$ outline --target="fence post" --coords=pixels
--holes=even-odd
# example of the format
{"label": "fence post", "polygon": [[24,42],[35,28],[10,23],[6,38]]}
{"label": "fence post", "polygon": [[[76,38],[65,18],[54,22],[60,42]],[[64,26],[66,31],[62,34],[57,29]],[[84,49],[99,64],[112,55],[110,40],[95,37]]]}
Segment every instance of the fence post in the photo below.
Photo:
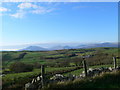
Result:
{"label": "fence post", "polygon": [[41,77],[42,89],[43,87],[45,82],[44,78],[45,80],[45,69],[44,65],[41,65]]}
{"label": "fence post", "polygon": [[113,57],[114,64],[114,68],[115,70],[117,66],[116,57]]}
{"label": "fence post", "polygon": [[86,58],[83,58],[83,67],[85,71],[85,77],[87,77],[87,70],[86,61],[84,59]]}

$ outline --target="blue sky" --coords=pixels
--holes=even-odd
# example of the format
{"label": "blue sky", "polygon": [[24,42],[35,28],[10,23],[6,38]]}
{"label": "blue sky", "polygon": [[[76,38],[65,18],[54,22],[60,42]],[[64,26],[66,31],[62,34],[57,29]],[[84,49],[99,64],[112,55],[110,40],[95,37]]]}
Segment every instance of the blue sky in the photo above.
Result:
{"label": "blue sky", "polygon": [[26,3],[25,2],[13,3],[7,2],[9,3],[2,3],[1,7],[0,8],[0,17],[2,17],[2,21],[0,24],[2,23],[2,44],[3,46],[8,45],[21,45],[25,44],[42,43],[58,43],[69,42],[73,43],[75,42],[84,43],[105,42],[117,42],[118,40],[118,3],[116,2],[110,2],[112,3],[106,2],[96,2],[92,3],[84,2],[86,3],[80,2],[67,2],[59,3],[61,2],[53,3],[43,3],[39,2],[33,3],[32,2]]}

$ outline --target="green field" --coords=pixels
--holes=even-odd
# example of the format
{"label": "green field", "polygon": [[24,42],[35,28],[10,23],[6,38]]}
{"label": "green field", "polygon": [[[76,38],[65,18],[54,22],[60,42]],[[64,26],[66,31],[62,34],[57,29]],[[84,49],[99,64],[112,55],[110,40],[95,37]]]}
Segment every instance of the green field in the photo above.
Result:
{"label": "green field", "polygon": [[[90,57],[85,59],[87,63],[87,67],[90,68],[107,67],[113,67],[113,57],[118,57],[118,52],[119,52],[118,48],[110,48],[102,47],[104,48],[99,48],[81,49],[76,49],[64,50],[46,51],[8,51],[0,52],[1,54],[2,52],[2,72],[6,74],[5,75],[2,79],[3,81],[3,88],[19,88],[23,89],[24,88],[24,84],[32,80],[32,78],[40,74],[41,72],[40,66],[43,65],[45,65],[46,69],[45,67],[46,74],[49,73],[59,73],[65,71],[71,70],[76,68],[77,67],[81,67],[84,65],[82,64],[83,58],[81,57],[85,56],[90,55]],[[19,62],[20,62],[31,65],[33,68],[33,70],[28,72],[24,72],[18,73],[13,72],[10,68],[14,63]],[[64,73],[64,75],[75,74],[73,75],[78,75],[83,71],[82,67],[81,69],[76,70],[66,73]],[[117,65],[120,66],[120,59],[117,59]],[[21,58],[20,55],[24,53],[28,53]]]}
{"label": "green field", "polygon": [[[41,73],[41,69],[35,69],[31,72],[27,72],[19,73],[14,73],[8,74],[2,78],[3,80],[2,84],[3,82],[3,88],[7,88],[6,87],[10,88],[14,86],[15,84],[17,88],[18,87],[18,88],[23,86],[23,85],[32,80],[33,77],[35,77]],[[46,73],[46,74],[52,72],[60,72],[58,71],[62,72],[60,71],[65,71],[76,68],[74,67],[64,67],[58,68],[50,67],[52,68],[47,68],[45,69]],[[19,85],[19,87],[17,86]]]}
{"label": "green field", "polygon": [[[64,50],[48,51],[41,52],[37,51],[38,52],[23,51],[18,52],[16,51],[6,52],[2,52],[2,62],[3,60],[2,64],[4,68],[9,67],[9,65],[17,61],[18,61],[31,64],[38,63],[47,65],[52,66],[62,66],[62,64],[66,62],[67,63],[70,65],[70,63],[76,63],[80,61],[82,61],[82,60],[81,56],[86,55],[94,55],[94,57],[88,58],[94,60],[95,62],[95,64],[99,64],[106,63],[104,64],[108,63],[108,61],[105,59],[109,59],[109,62],[111,61],[112,61],[112,57],[114,56],[118,56],[118,48],[92,48],[90,49],[78,49]],[[23,53],[28,53],[23,57],[24,58],[16,59],[17,58]],[[99,63],[98,61],[98,56],[100,61]],[[90,59],[89,61],[91,61]],[[77,60],[78,59],[80,60]]]}

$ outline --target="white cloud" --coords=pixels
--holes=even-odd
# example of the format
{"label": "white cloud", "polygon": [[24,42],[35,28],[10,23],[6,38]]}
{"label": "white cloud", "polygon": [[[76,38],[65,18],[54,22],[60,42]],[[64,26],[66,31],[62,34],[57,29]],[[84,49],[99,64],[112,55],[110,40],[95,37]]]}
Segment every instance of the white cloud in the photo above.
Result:
{"label": "white cloud", "polygon": [[52,8],[48,9],[44,7],[40,7],[36,9],[31,11],[31,13],[36,14],[43,14],[48,13],[53,11],[53,9]]}
{"label": "white cloud", "polygon": [[30,8],[36,8],[40,7],[31,3],[22,3],[17,6],[21,9]]}
{"label": "white cloud", "polygon": [[22,10],[18,10],[17,13],[9,15],[16,18],[23,18],[25,16],[26,12]]}
{"label": "white cloud", "polygon": [[3,7],[0,7],[0,12],[6,12],[11,10]]}
{"label": "white cloud", "polygon": [[30,12],[30,13],[37,14],[43,14],[51,12],[53,9],[49,8],[51,9],[49,9],[46,7],[39,6],[35,4],[29,3],[22,3],[17,6],[21,9],[31,9]]}
{"label": "white cloud", "polygon": [[45,7],[41,6],[40,6],[36,4],[28,3],[24,2],[26,3],[22,3],[17,6],[19,8],[16,13],[12,14],[9,15],[16,18],[22,18],[26,15],[31,13],[34,14],[45,14],[53,11],[54,10],[51,6],[51,9],[49,6],[49,9],[46,5],[46,7],[44,6]]}
{"label": "white cloud", "polygon": [[25,15],[24,14],[19,12],[17,13],[9,15],[16,18],[21,18]]}

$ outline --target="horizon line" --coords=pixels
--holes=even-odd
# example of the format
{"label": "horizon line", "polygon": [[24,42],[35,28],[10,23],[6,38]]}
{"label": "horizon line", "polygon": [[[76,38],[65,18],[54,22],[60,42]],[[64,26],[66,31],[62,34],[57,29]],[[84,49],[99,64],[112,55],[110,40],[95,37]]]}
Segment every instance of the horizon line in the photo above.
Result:
{"label": "horizon line", "polygon": [[69,43],[67,44],[72,43],[70,44],[74,43],[73,44],[75,43],[80,44],[88,44],[101,43],[119,43],[119,41],[98,41],[96,42],[40,42],[34,43],[30,43],[16,44],[10,44],[8,45],[0,44],[0,47],[9,46],[19,46],[24,45],[22,46],[27,45],[29,45],[34,44],[32,45],[37,44],[65,44]]}

